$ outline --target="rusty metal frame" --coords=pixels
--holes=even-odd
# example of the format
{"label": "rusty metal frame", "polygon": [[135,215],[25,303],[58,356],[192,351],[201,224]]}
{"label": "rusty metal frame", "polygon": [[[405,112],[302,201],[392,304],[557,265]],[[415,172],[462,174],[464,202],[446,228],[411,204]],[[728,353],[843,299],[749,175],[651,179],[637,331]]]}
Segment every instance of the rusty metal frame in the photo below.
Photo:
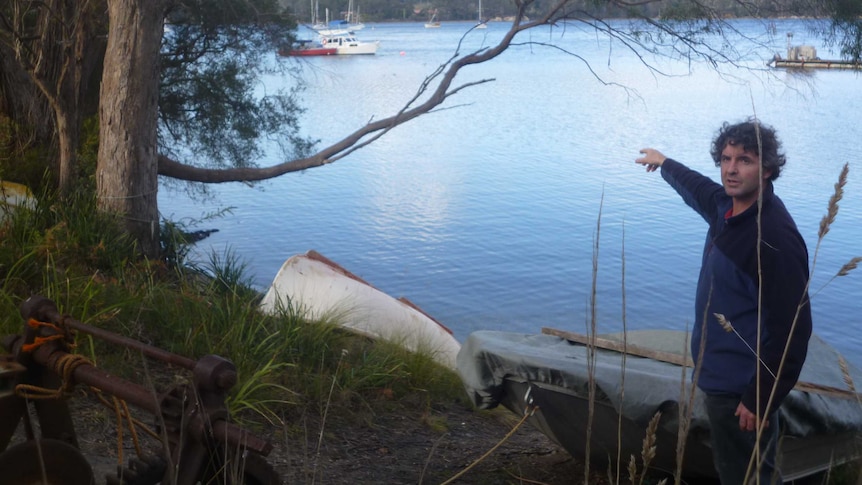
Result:
{"label": "rusty metal frame", "polygon": [[[108,331],[84,324],[68,316],[60,314],[53,301],[35,295],[24,302],[19,309],[25,322],[31,319],[52,324],[63,330],[84,333],[113,344],[135,350],[147,357],[191,371],[192,384],[180,385],[161,393],[109,373],[87,362],[78,364],[67,378],[73,382],[63,383],[61,361],[69,353],[63,339],[49,340],[28,353],[21,350],[25,344],[32,344],[36,339],[57,335],[58,331],[49,327],[25,328],[24,334],[6,336],[1,343],[10,355],[0,356],[0,452],[6,451],[18,426],[23,422],[27,440],[37,439],[26,400],[14,391],[22,383],[56,390],[62,385],[81,384],[115,397],[155,417],[162,437],[162,457],[166,463],[161,483],[177,485],[192,485],[196,483],[232,483],[232,479],[223,479],[224,469],[231,466],[239,466],[243,477],[238,483],[266,485],[282,483],[280,478],[265,459],[272,449],[272,444],[230,421],[225,403],[226,392],[237,382],[236,368],[229,360],[211,354],[196,360],[175,354]],[[61,440],[79,450],[72,417],[67,401],[68,396],[55,399],[29,400],[35,412],[41,439]],[[111,483],[132,483],[146,485],[160,482],[134,481],[121,478]]]}

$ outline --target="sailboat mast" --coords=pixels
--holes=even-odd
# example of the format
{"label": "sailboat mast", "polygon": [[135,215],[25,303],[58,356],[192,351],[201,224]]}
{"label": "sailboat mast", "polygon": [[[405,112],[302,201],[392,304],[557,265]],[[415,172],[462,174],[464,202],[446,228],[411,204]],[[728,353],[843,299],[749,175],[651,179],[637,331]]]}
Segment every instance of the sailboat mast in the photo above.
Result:
{"label": "sailboat mast", "polygon": [[486,22],[484,22],[483,17],[482,6],[482,2],[483,1],[479,0],[478,5],[478,21],[475,27],[475,28],[480,29],[488,28]]}

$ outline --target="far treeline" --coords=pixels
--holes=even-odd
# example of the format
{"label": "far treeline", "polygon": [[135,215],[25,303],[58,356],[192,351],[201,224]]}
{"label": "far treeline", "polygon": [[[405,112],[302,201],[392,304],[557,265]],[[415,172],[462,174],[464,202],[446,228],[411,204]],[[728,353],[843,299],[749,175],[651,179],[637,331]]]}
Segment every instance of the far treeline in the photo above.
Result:
{"label": "far treeline", "polygon": [[[758,0],[742,2],[735,0],[708,0],[701,2],[675,1],[630,1],[624,0],[610,1],[580,0],[573,3],[570,8],[586,17],[609,18],[642,17],[687,18],[697,18],[702,16],[703,11],[719,12],[728,17],[771,17],[794,16],[822,17],[832,15],[841,10],[859,10],[860,0],[782,0],[776,1]],[[460,21],[475,20],[478,14],[479,0],[435,0],[427,2],[409,2],[402,0],[352,0],[353,7],[362,22],[427,21],[434,12],[439,21]],[[298,23],[309,23],[315,8],[320,19],[324,19],[327,8],[332,20],[346,18],[350,0],[282,0],[284,4],[297,16]],[[516,1],[508,0],[482,0],[483,18],[487,20],[507,20],[517,13]],[[554,2],[539,0],[529,6],[526,13],[528,17],[539,17]]]}

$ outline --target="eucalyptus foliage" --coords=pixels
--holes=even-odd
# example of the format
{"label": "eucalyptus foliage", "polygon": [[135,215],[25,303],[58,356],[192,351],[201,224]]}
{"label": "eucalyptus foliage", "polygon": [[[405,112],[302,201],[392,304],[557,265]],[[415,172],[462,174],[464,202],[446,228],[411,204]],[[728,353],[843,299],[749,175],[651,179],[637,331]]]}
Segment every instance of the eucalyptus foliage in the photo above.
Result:
{"label": "eucalyptus foliage", "polygon": [[862,61],[862,0],[824,0],[833,20],[826,31],[826,41],[839,46],[843,57],[856,62]]}
{"label": "eucalyptus foliage", "polygon": [[168,12],[161,50],[161,79],[159,91],[159,152],[187,164],[219,168],[252,166],[262,154],[268,141],[279,145],[289,158],[306,155],[312,144],[298,135],[299,119],[303,111],[299,106],[300,83],[294,83],[293,89],[270,92],[264,89],[264,76],[292,76],[291,64],[276,61],[276,53],[279,48],[295,41],[296,19],[273,0],[201,0],[180,3]]}

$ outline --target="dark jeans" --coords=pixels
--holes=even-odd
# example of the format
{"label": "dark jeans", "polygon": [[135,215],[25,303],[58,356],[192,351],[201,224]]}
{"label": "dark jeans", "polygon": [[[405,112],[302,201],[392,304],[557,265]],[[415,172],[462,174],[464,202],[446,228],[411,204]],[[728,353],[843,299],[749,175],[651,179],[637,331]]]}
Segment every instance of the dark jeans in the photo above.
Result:
{"label": "dark jeans", "polygon": [[[740,402],[740,396],[724,395],[707,395],[706,400],[714,462],[722,485],[743,485],[750,458],[754,450],[756,439],[756,431],[744,431],[739,429],[739,418],[734,414]],[[769,426],[763,430],[760,443],[762,466],[760,472],[760,485],[783,483],[779,471],[775,465],[775,450],[779,435],[778,411],[769,417]],[[756,483],[756,459],[752,465],[748,483]]]}

